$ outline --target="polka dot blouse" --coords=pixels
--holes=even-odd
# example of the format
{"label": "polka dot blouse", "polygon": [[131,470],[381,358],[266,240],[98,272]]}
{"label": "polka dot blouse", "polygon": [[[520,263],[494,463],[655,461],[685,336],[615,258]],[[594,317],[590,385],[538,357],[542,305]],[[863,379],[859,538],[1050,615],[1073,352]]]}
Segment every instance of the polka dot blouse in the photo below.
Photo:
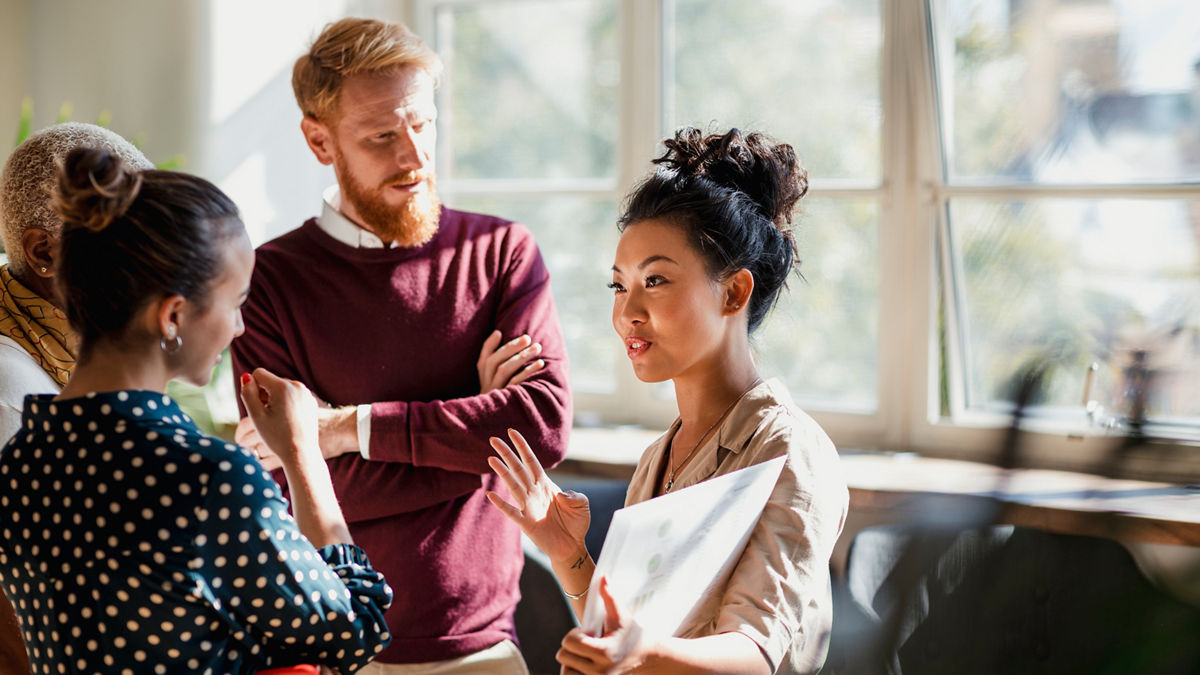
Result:
{"label": "polka dot blouse", "polygon": [[0,453],[0,582],[17,612],[34,673],[242,673],[300,663],[326,664],[348,674],[365,664],[390,641],[383,616],[393,593],[359,548],[348,544],[315,549],[299,531],[276,484],[248,450],[204,435],[167,395],[143,391],[122,391],[54,402],[52,395],[26,397],[21,429]]}

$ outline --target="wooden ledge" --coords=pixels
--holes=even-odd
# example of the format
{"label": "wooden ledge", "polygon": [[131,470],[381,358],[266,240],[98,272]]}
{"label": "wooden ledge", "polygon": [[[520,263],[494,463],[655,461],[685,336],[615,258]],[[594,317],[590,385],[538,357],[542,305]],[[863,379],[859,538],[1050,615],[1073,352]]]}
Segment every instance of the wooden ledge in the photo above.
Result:
{"label": "wooden ledge", "polygon": [[[993,522],[1034,527],[1048,531],[1104,537],[1125,541],[1200,546],[1200,486],[1116,479],[1074,472],[1029,469],[1007,470],[977,462],[921,457],[908,453],[859,452],[843,450],[840,461],[850,493],[851,511],[860,515],[883,514],[892,522],[953,518],[986,518]],[[586,476],[629,480],[643,449],[656,439],[661,432],[630,428],[575,429],[567,456],[555,471]]]}

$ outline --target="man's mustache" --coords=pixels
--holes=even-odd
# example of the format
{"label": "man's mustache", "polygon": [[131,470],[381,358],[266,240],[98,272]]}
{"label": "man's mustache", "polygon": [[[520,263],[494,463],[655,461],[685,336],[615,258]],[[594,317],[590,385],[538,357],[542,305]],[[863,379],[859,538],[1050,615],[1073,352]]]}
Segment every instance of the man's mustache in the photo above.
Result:
{"label": "man's mustache", "polygon": [[426,171],[413,170],[397,174],[387,178],[383,182],[383,187],[388,187],[396,185],[407,185],[423,181],[427,181],[433,176],[432,172]]}

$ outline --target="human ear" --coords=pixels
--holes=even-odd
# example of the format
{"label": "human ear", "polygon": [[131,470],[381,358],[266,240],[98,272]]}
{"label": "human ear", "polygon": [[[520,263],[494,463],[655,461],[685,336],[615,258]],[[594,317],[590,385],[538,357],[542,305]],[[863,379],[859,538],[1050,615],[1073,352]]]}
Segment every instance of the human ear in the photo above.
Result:
{"label": "human ear", "polygon": [[754,277],[748,270],[743,268],[738,270],[729,276],[724,283],[725,289],[725,298],[724,309],[727,314],[735,314],[748,305],[754,286]]}
{"label": "human ear", "polygon": [[301,130],[310,149],[321,164],[326,165],[332,164],[334,160],[332,145],[332,138],[329,128],[323,123],[311,116],[306,115],[301,121]]}
{"label": "human ear", "polygon": [[28,227],[21,237],[21,246],[30,273],[43,278],[52,278],[54,274],[54,260],[56,256],[58,244],[58,237],[39,227]]}
{"label": "human ear", "polygon": [[149,314],[150,323],[148,327],[150,334],[171,340],[180,334],[181,325],[184,315],[184,309],[188,301],[181,295],[171,295],[163,298],[153,305],[153,309]]}

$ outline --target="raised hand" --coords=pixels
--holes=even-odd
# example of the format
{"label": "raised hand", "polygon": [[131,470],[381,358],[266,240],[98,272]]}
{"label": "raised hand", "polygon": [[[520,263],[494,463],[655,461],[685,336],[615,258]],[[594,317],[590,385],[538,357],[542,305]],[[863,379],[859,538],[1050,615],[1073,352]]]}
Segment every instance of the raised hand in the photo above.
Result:
{"label": "raised hand", "polygon": [[242,376],[241,398],[249,416],[253,421],[253,433],[239,424],[239,435],[253,445],[248,446],[262,456],[268,456],[260,447],[265,445],[282,464],[298,459],[303,452],[319,452],[316,400],[304,385],[296,381],[282,378],[260,368]]}
{"label": "raised hand", "polygon": [[546,366],[544,360],[535,358],[541,351],[541,345],[533,341],[529,335],[522,335],[501,345],[502,333],[495,329],[484,342],[477,363],[481,394],[497,389],[521,383]]}
{"label": "raised hand", "polygon": [[547,475],[525,439],[517,431],[510,429],[508,433],[515,450],[500,438],[492,437],[489,441],[498,454],[488,459],[489,465],[505,483],[516,504],[509,503],[495,492],[487,492],[490,502],[519,526],[522,530],[554,563],[571,565],[581,552],[586,555],[584,540],[590,521],[590,508],[586,496],[573,492],[563,492]]}

